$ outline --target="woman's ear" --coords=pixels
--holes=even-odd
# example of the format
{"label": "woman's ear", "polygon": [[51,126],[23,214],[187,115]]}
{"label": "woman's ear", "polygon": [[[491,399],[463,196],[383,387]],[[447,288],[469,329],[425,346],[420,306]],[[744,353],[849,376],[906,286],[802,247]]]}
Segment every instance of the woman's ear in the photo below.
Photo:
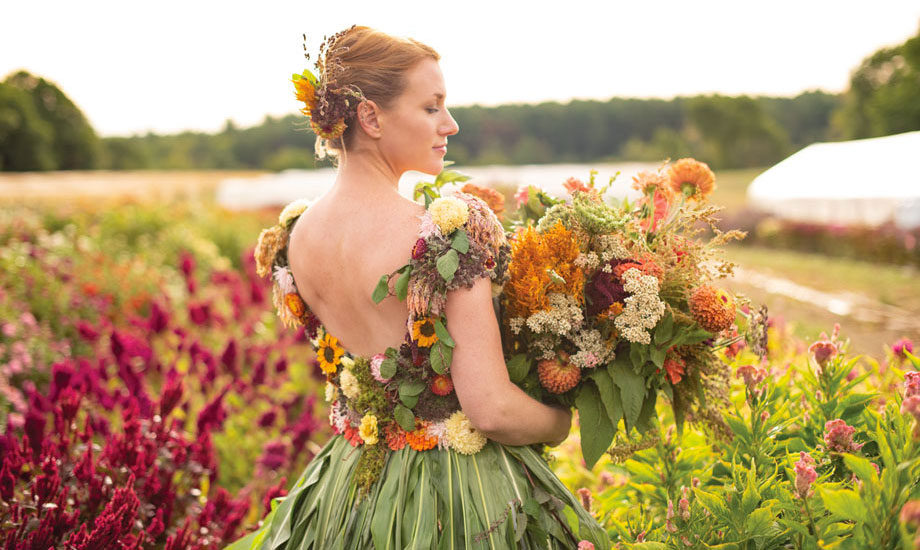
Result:
{"label": "woman's ear", "polygon": [[357,120],[361,127],[368,136],[375,139],[381,137],[381,129],[379,116],[380,110],[378,105],[373,100],[365,100],[357,106]]}

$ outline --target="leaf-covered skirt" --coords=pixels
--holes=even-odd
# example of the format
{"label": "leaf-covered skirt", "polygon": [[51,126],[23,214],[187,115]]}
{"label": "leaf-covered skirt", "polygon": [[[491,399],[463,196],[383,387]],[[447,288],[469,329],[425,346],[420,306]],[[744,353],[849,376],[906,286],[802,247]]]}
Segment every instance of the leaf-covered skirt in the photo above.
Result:
{"label": "leaf-covered skirt", "polygon": [[351,446],[343,436],[334,436],[308,466],[286,497],[275,500],[260,529],[231,544],[226,550],[374,549],[379,550],[426,549],[574,549],[582,539],[592,542],[598,550],[610,547],[605,531],[566,488],[533,448],[505,446],[491,441],[476,455],[464,455],[448,449],[419,452],[407,447],[389,454],[379,481],[365,495],[359,495],[352,478],[362,450]]}

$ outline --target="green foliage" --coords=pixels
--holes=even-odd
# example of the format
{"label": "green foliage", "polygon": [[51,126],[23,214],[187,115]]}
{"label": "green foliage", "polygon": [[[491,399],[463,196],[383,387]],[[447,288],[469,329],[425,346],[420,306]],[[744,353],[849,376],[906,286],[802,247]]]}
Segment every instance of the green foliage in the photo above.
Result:
{"label": "green foliage", "polygon": [[920,76],[920,29],[917,34],[900,45],[881,49],[866,58],[852,74],[849,88],[844,96],[844,104],[834,115],[833,126],[836,133],[843,138],[866,138],[920,130]]}
{"label": "green foliage", "polygon": [[[67,170],[96,168],[99,164],[101,148],[97,135],[79,108],[53,83],[24,71],[20,71],[8,76],[4,83],[28,94],[34,106],[35,113],[50,128],[51,154],[53,161],[50,169],[58,169]],[[22,125],[35,125],[35,120],[30,121],[31,115],[26,115],[20,109]],[[42,154],[34,151],[25,155]],[[7,149],[0,144],[0,151]],[[12,156],[16,153],[4,153]]]}
{"label": "green foliage", "polygon": [[7,83],[0,83],[0,170],[13,171],[48,170],[53,169],[56,165],[52,148],[53,130],[50,124],[43,120],[34,105],[29,93]]}

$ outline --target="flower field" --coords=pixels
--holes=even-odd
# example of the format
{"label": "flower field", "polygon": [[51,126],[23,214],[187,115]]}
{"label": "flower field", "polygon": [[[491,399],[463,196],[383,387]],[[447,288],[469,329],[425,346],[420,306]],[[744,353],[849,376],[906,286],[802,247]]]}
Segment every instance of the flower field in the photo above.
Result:
{"label": "flower field", "polygon": [[[272,309],[270,281],[258,278],[252,252],[260,229],[274,222],[277,212],[230,214],[207,202],[102,202],[72,206],[53,203],[6,205],[0,211],[0,542],[2,549],[49,548],[217,548],[254,528],[272,500],[286,489],[330,435],[323,377],[302,331],[286,330]],[[915,548],[920,509],[920,365],[909,339],[892,343],[884,357],[849,356],[845,328],[826,327],[830,335],[814,343],[796,340],[785,322],[770,322],[766,363],[739,343],[717,352],[732,369],[730,407],[723,418],[733,435],[723,438],[689,422],[681,433],[665,428],[632,440],[619,439],[591,470],[585,468],[576,431],[562,446],[551,450],[553,469],[601,521],[620,548]],[[669,404],[661,398],[657,411],[663,426],[673,425]]]}

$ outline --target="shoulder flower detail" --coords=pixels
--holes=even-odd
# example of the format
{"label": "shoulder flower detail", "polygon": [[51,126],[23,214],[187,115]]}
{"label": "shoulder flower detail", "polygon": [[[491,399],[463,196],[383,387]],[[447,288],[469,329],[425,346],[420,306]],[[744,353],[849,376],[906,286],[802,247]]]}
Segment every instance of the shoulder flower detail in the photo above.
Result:
{"label": "shoulder flower detail", "polygon": [[448,235],[461,226],[466,223],[469,218],[469,208],[465,202],[455,197],[441,197],[433,201],[429,206],[428,211],[431,215],[431,220],[439,228],[442,235]]}
{"label": "shoulder flower detail", "polygon": [[279,215],[279,224],[283,227],[287,227],[303,213],[310,206],[310,201],[306,199],[297,199],[286,206]]}

